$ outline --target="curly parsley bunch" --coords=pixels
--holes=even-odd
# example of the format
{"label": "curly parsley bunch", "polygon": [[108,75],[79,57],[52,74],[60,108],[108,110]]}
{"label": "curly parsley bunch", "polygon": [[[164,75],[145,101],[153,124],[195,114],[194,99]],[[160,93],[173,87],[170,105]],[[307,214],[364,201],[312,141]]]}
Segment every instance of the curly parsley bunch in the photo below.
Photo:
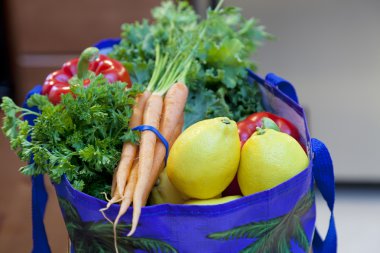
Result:
{"label": "curly parsley bunch", "polygon": [[[21,160],[28,162],[33,154],[33,161],[20,169],[23,174],[30,175],[47,174],[55,182],[60,182],[62,176],[66,175],[75,188],[96,197],[102,192],[109,192],[113,173],[119,161],[123,143],[127,141],[134,142],[138,141],[138,135],[128,127],[136,95],[141,92],[141,86],[135,84],[131,89],[125,90],[126,84],[121,82],[109,83],[102,75],[96,76],[92,74],[89,78],[91,83],[87,88],[82,85],[82,80],[75,78],[70,80],[72,94],[62,95],[61,103],[54,106],[45,95],[34,94],[26,101],[29,107],[37,106],[39,113],[28,109],[19,107],[9,97],[3,97],[1,108],[5,112],[5,116],[2,128],[5,134],[10,140],[12,149],[17,150]],[[27,121],[22,118],[27,115],[35,115],[34,125],[29,125]]]}

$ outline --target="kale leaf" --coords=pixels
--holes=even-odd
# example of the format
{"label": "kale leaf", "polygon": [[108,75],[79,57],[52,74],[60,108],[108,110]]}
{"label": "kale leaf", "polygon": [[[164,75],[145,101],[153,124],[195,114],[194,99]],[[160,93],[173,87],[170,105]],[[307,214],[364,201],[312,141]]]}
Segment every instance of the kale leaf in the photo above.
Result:
{"label": "kale leaf", "polygon": [[260,93],[256,85],[248,83],[246,68],[256,69],[256,65],[249,59],[263,42],[271,38],[263,26],[259,25],[256,19],[248,19],[244,18],[239,8],[233,7],[228,7],[217,10],[208,10],[207,20],[201,20],[190,5],[186,2],[181,1],[175,4],[171,1],[166,1],[152,10],[153,21],[151,24],[146,20],[132,24],[122,24],[121,43],[114,46],[110,56],[122,62],[128,69],[134,82],[147,84],[154,68],[155,44],[159,44],[162,51],[169,51],[176,50],[176,44],[169,41],[182,40],[189,34],[195,31],[207,21],[205,36],[200,42],[195,53],[195,59],[186,78],[186,83],[190,90],[190,96],[186,107],[185,126],[188,126],[200,120],[220,116],[227,116],[237,121],[254,112],[262,110]]}

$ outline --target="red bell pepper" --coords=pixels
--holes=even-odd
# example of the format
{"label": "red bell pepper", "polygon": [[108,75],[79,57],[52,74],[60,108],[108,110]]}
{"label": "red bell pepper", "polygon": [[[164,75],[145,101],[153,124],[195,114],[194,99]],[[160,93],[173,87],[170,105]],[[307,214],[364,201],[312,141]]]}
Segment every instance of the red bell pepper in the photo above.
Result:
{"label": "red bell pepper", "polygon": [[48,75],[43,85],[42,94],[47,95],[50,101],[54,104],[59,104],[61,94],[70,93],[70,87],[69,80],[76,75],[80,78],[84,78],[84,86],[89,85],[89,79],[85,78],[88,71],[93,71],[96,75],[101,74],[111,83],[118,81],[126,82],[129,88],[132,84],[128,73],[124,66],[119,62],[104,55],[99,54],[99,49],[91,47],[83,51],[79,58],[73,59],[63,64],[62,68]]}
{"label": "red bell pepper", "polygon": [[257,127],[262,127],[262,119],[265,117],[273,120],[279,128],[281,132],[286,133],[290,135],[300,143],[300,135],[298,130],[291,122],[284,118],[278,116],[274,114],[267,112],[259,112],[250,115],[246,119],[241,121],[237,123],[238,127],[241,144],[243,146],[244,144],[255,131]]}
{"label": "red bell pepper", "polygon": [[[241,145],[242,148],[244,144],[255,131],[257,127],[263,127],[263,121],[262,123],[263,118],[268,118],[274,121],[278,127],[280,131],[286,133],[290,135],[299,142],[305,151],[306,149],[302,143],[300,143],[300,135],[298,130],[291,122],[284,118],[278,116],[274,114],[267,112],[257,112],[259,113],[254,113],[250,115],[245,119],[237,123],[238,129]],[[230,184],[222,194],[224,196],[238,195],[242,195],[238,182],[236,175],[233,180]]]}

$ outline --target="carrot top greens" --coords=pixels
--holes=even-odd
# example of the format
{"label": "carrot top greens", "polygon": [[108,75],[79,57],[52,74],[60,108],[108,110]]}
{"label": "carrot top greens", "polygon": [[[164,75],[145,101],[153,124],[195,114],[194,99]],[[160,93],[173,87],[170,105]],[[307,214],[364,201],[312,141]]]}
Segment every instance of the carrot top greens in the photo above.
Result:
{"label": "carrot top greens", "polygon": [[[188,126],[200,120],[223,115],[237,121],[254,112],[262,110],[260,94],[257,86],[248,84],[246,68],[256,69],[256,65],[252,62],[251,57],[262,43],[271,37],[265,31],[264,27],[258,24],[257,20],[244,18],[239,8],[233,7],[219,8],[215,10],[209,9],[206,17],[203,21],[186,1],[175,2],[166,0],[162,5],[152,10],[153,22],[146,21],[122,24],[121,43],[115,46],[110,56],[122,62],[128,70],[133,81],[144,84],[148,84],[156,66],[156,46],[159,45],[161,54],[172,56],[165,60],[173,61],[174,57],[190,41],[194,46],[197,40],[200,44],[194,48],[192,63],[184,74],[183,78],[190,90],[185,116],[185,125]],[[203,38],[199,38],[201,29],[205,22],[207,22]],[[164,64],[164,70],[169,66]]]}

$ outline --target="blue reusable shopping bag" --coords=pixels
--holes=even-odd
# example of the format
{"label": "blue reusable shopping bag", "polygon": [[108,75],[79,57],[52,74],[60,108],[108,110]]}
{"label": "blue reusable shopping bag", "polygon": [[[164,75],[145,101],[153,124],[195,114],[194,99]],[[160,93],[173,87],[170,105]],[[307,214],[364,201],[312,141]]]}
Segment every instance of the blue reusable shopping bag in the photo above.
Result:
{"label": "blue reusable shopping bag", "polygon": [[[305,170],[277,187],[223,204],[212,206],[196,206],[167,204],[144,207],[137,230],[133,237],[124,236],[129,232],[132,215],[132,207],[125,215],[118,226],[120,235],[118,239],[119,252],[179,252],[183,253],[204,252],[209,253],[232,252],[269,252],[273,253],[294,252],[308,252],[312,246],[314,253],[336,253],[337,241],[333,213],[335,193],[332,161],[327,148],[319,140],[310,138],[304,112],[298,101],[295,90],[289,82],[273,74],[268,74],[264,80],[248,69],[250,83],[258,83],[261,90],[265,109],[289,120],[294,123],[300,132],[302,141],[308,149],[310,164]],[[99,210],[105,206],[106,202],[75,190],[64,177],[61,183],[55,185],[56,191],[71,242],[71,252],[114,252],[112,225],[105,220]],[[50,252],[43,221],[47,197],[42,176],[32,177],[33,225],[34,253]],[[316,183],[331,212],[330,225],[325,239],[323,241],[315,228],[316,215],[314,189]],[[97,46],[104,52],[108,51],[119,39],[101,41]],[[115,219],[119,206],[114,205],[107,212],[108,218]],[[40,93],[42,86],[37,86],[28,94]],[[33,118],[27,118],[32,125]]]}

